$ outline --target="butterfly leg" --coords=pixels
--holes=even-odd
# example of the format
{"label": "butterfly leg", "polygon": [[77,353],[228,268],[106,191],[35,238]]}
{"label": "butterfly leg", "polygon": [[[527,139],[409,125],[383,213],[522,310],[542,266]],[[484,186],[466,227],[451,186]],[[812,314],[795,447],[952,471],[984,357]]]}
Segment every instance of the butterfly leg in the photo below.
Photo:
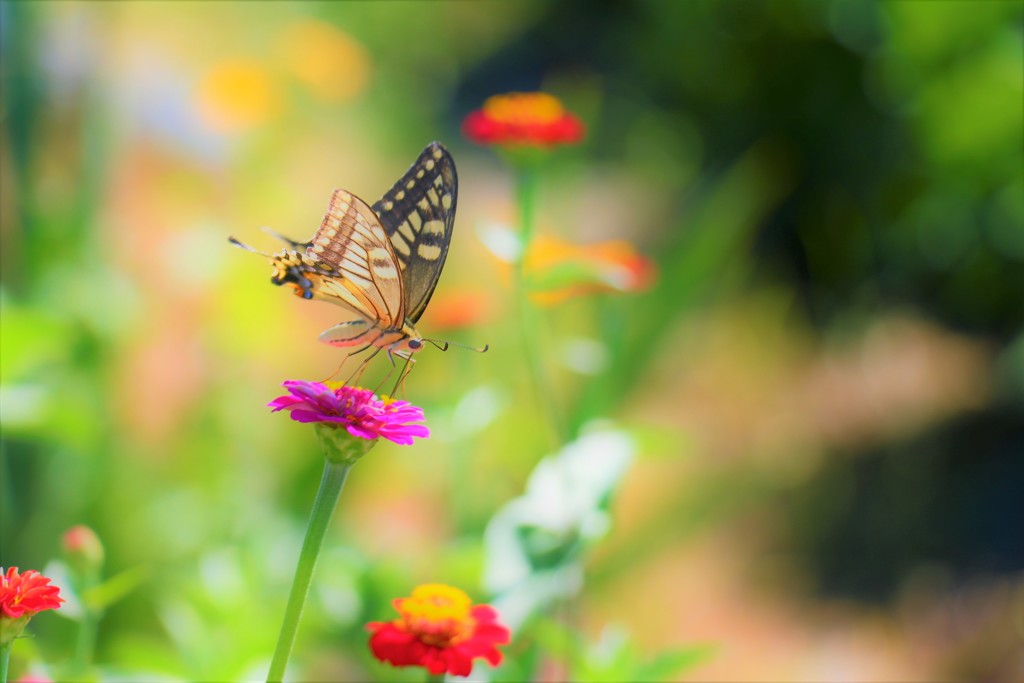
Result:
{"label": "butterfly leg", "polygon": [[[368,344],[360,348],[345,355],[335,370],[328,377],[321,381],[321,383],[326,383],[339,374],[344,366],[350,358],[363,352],[370,348],[373,344]],[[365,363],[365,361],[356,369],[357,373]],[[353,379],[350,375],[349,380]],[[348,384],[347,380],[344,384]]]}
{"label": "butterfly leg", "polygon": [[[353,382],[358,383],[369,364],[378,353],[382,350],[378,347],[367,357],[363,360],[350,377],[346,380],[345,384],[348,385],[353,386]],[[368,349],[372,345],[367,345],[367,346],[349,354],[346,359]]]}
{"label": "butterfly leg", "polygon": [[[410,373],[416,361],[411,355],[406,355],[400,352],[394,354],[405,360],[405,364],[404,364],[398,379],[395,384],[391,393],[393,397],[401,386],[404,392],[404,381]],[[393,356],[389,350],[389,357]],[[391,358],[393,365],[395,359]]]}

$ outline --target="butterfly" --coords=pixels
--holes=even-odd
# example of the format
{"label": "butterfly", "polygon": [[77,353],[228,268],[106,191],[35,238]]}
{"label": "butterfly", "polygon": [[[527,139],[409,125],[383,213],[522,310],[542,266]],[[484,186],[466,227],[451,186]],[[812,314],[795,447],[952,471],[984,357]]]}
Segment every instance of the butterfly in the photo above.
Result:
{"label": "butterfly", "polygon": [[[292,286],[298,297],[335,302],[358,317],[331,327],[319,336],[321,341],[337,347],[361,347],[354,354],[372,347],[407,359],[424,347],[424,340],[415,327],[436,288],[450,245],[457,203],[458,182],[454,161],[443,145],[435,141],[427,146],[408,170],[381,199],[370,207],[360,198],[341,188],[334,191],[319,229],[308,242],[300,242],[278,235],[290,248],[269,257],[274,268],[272,284]],[[233,244],[255,251],[232,237]]]}

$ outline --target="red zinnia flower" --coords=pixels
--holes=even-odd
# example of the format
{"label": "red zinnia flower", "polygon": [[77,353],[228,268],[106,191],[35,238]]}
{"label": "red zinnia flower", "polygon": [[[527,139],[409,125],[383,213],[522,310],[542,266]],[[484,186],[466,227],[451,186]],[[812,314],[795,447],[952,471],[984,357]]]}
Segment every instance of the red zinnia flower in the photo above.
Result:
{"label": "red zinnia flower", "polygon": [[583,137],[585,130],[584,124],[573,114],[565,110],[561,102],[554,96],[540,92],[528,93],[513,93],[492,96],[486,100],[482,109],[471,112],[463,121],[463,132],[471,140],[479,144],[494,144],[512,146],[536,146],[549,147],[560,144],[578,143]]}
{"label": "red zinnia flower", "polygon": [[391,622],[372,622],[366,626],[372,633],[369,643],[374,656],[397,667],[422,666],[435,675],[445,673],[458,676],[470,675],[473,659],[483,658],[496,667],[503,657],[496,645],[509,643],[510,631],[498,622],[498,613],[490,605],[473,605],[469,597],[461,590],[441,584],[419,585],[408,598],[395,599],[394,604],[401,617]]}
{"label": "red zinnia flower", "polygon": [[51,579],[43,576],[33,569],[19,575],[18,567],[10,567],[5,574],[0,574],[0,618],[18,619],[22,617],[30,617],[41,611],[59,608],[64,600],[59,597],[59,587],[50,584]]}
{"label": "red zinnia flower", "polygon": [[370,390],[342,385],[333,389],[318,382],[291,380],[282,384],[292,395],[278,397],[268,404],[274,411],[285,410],[290,411],[292,419],[304,423],[317,423],[336,424],[343,427],[354,436],[372,440],[382,437],[400,445],[411,445],[414,437],[424,438],[430,435],[427,426],[409,423],[421,422],[425,419],[422,409],[407,402],[379,398]]}

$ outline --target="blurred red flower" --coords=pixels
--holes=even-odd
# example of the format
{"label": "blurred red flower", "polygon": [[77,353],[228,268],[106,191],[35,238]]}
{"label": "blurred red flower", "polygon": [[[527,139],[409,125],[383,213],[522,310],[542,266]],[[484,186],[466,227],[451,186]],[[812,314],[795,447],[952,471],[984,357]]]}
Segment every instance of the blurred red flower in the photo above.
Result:
{"label": "blurred red flower", "polygon": [[397,667],[422,666],[435,675],[445,673],[458,676],[470,675],[474,658],[482,658],[495,666],[501,662],[503,656],[496,646],[510,642],[510,631],[498,622],[498,613],[490,605],[473,605],[469,597],[461,590],[441,584],[425,584],[417,587],[410,597],[397,599],[393,602],[401,617],[391,622],[372,622],[366,626],[372,633],[369,644],[374,657]]}
{"label": "blurred red flower", "polygon": [[90,527],[83,525],[76,525],[66,531],[62,537],[62,547],[65,557],[71,566],[80,571],[98,570],[102,566],[104,559],[104,546],[95,532]]}
{"label": "blurred red flower", "polygon": [[30,617],[41,611],[59,608],[64,600],[59,597],[59,587],[50,584],[50,579],[31,569],[20,575],[17,567],[10,567],[5,574],[0,575],[0,617],[16,619],[26,616]]}
{"label": "blurred red flower", "polygon": [[483,145],[530,146],[548,147],[579,142],[584,137],[585,127],[579,118],[565,110],[559,99],[547,93],[535,92],[531,93],[509,93],[488,98],[481,109],[472,112],[463,120],[463,133],[472,141]]}

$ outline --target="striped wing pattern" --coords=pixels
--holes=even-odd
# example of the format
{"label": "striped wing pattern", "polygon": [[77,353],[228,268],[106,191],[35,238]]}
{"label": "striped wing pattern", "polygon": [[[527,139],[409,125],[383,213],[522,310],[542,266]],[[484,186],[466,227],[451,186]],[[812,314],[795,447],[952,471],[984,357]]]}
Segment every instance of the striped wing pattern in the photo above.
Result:
{"label": "striped wing pattern", "polygon": [[347,191],[339,189],[333,193],[327,213],[306,251],[307,255],[328,265],[343,277],[327,278],[323,282],[324,293],[339,299],[341,303],[368,320],[384,327],[401,327],[406,317],[406,305],[400,264],[388,235],[374,211],[364,202]]}
{"label": "striped wing pattern", "polygon": [[404,286],[404,306],[406,319],[413,324],[417,322],[428,304],[439,279],[450,245],[456,208],[458,184],[454,161],[442,144],[435,142],[427,146],[409,169],[372,208],[389,239],[402,274]]}

